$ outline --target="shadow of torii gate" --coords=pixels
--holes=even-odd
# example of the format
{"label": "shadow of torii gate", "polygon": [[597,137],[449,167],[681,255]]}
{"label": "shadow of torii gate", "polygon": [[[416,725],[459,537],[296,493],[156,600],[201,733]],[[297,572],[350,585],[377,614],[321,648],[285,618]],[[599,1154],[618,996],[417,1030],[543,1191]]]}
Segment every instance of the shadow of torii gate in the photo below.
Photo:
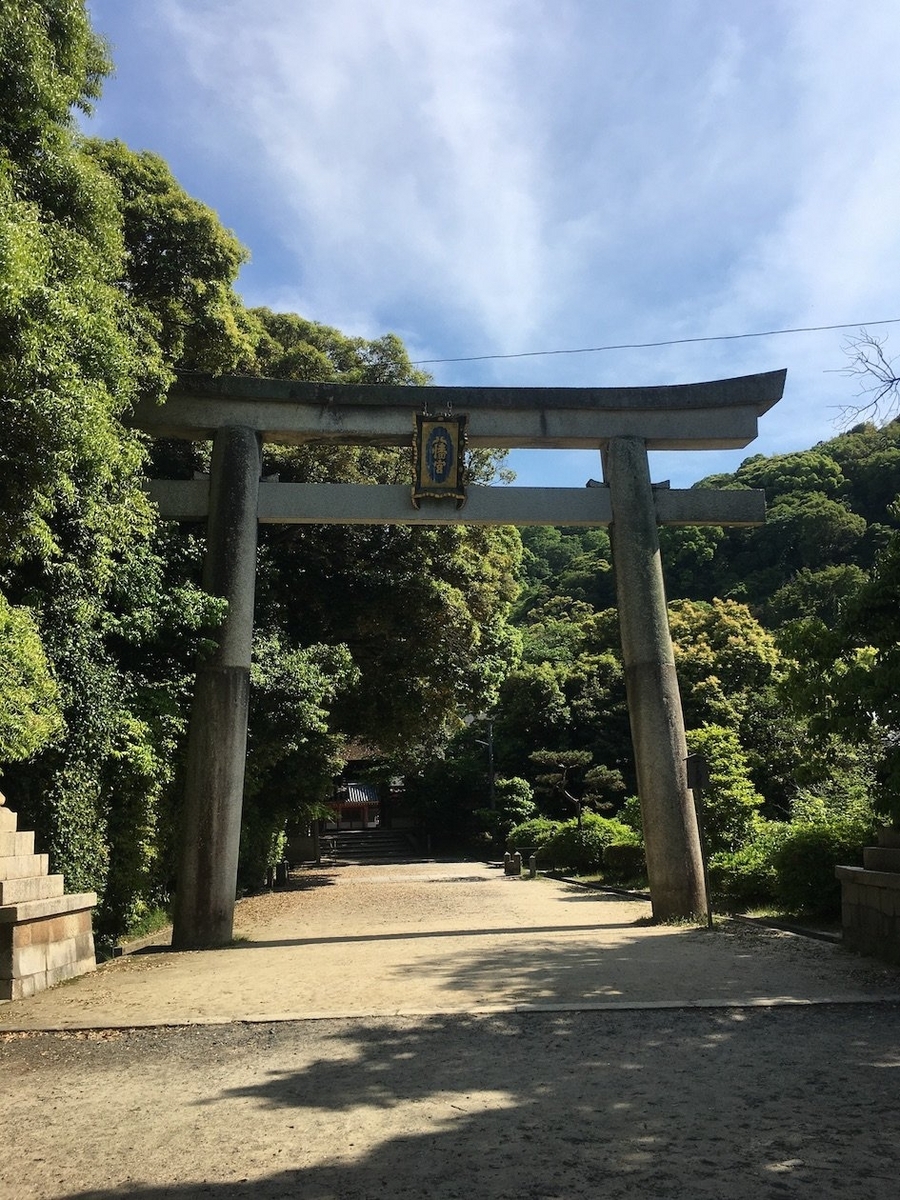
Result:
{"label": "shadow of torii gate", "polygon": [[[708,907],[695,811],[687,789],[684,723],[668,624],[657,525],[758,525],[766,519],[763,491],[655,489],[650,479],[647,451],[743,448],[757,437],[758,418],[783,396],[785,370],[711,382],[643,388],[503,388],[328,384],[239,377],[181,376],[163,406],[139,405],[131,424],[155,437],[214,441],[209,479],[154,482],[148,486],[163,519],[208,520],[204,588],[229,602],[215,654],[198,669],[189,734],[181,856],[175,900],[173,946],[182,950],[221,945],[232,939],[246,750],[258,523],[473,524],[609,526],[627,693],[654,918],[705,917]],[[471,487],[462,512],[440,500],[422,500],[414,507],[409,486],[298,484],[260,481],[262,443],[411,444],[413,414],[421,412],[468,414],[468,441],[472,447],[598,449],[603,465],[604,485],[584,488]]]}

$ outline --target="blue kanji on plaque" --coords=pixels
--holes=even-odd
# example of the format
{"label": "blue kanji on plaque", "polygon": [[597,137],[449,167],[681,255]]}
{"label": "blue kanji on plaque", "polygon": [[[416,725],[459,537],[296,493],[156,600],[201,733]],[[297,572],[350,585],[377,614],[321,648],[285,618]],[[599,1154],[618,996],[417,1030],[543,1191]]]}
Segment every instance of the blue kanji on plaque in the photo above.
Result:
{"label": "blue kanji on plaque", "polygon": [[447,498],[456,500],[458,508],[465,502],[466,496],[464,473],[464,450],[467,419],[466,415],[431,417],[417,413],[415,443],[415,476],[412,492],[413,503],[417,508],[422,498]]}
{"label": "blue kanji on plaque", "polygon": [[455,459],[454,447],[450,432],[442,425],[437,425],[430,432],[426,446],[426,461],[430,483],[444,484],[450,475]]}

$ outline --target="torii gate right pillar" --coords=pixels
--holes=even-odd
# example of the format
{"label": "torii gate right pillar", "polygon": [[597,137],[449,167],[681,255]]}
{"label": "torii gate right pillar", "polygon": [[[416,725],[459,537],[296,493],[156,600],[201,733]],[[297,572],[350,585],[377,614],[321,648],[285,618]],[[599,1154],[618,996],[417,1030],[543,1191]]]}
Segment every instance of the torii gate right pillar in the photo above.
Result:
{"label": "torii gate right pillar", "polygon": [[696,813],[687,787],[684,721],[669,628],[659,546],[656,512],[645,442],[635,436],[610,438],[603,456],[605,480],[609,484],[612,521],[610,529],[627,696],[636,766],[653,915],[656,920],[707,916],[708,906]]}

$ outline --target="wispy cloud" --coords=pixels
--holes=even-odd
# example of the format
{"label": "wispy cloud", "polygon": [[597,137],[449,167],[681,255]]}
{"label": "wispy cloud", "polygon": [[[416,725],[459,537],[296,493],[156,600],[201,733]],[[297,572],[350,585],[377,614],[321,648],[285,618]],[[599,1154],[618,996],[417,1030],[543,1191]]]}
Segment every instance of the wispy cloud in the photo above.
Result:
{"label": "wispy cloud", "polygon": [[[140,51],[126,41],[125,60],[100,131],[112,135],[116,120],[152,122],[161,154],[184,166],[195,192],[230,216],[256,256],[241,282],[248,301],[297,310],[364,335],[396,329],[421,358],[562,348],[900,315],[893,268],[899,247],[900,162],[893,149],[900,118],[900,8],[838,0],[737,0],[728,6],[693,0],[641,0],[640,5],[587,0],[331,0],[164,0],[148,8],[91,0],[96,20],[142,38]],[[827,435],[848,382],[828,371],[841,364],[838,334],[764,342],[739,342],[615,354],[437,367],[441,382],[620,383],[673,382],[789,366],[789,395],[766,419],[764,448],[790,448]],[[142,107],[127,80],[144,72],[154,107]]]}
{"label": "wispy cloud", "polygon": [[[522,79],[516,75],[517,20],[528,16],[529,5],[481,5],[474,0],[441,6],[385,0],[377,5],[340,1],[332,4],[166,5],[165,12],[186,48],[194,77],[216,100],[212,110],[237,125],[249,163],[281,210],[281,233],[303,267],[303,292],[341,309],[349,305],[385,311],[421,301],[432,314],[442,309],[464,324],[475,313],[491,342],[514,333],[531,335],[545,268],[545,219],[539,197],[540,156],[523,127]],[[544,9],[534,19],[549,19]]]}

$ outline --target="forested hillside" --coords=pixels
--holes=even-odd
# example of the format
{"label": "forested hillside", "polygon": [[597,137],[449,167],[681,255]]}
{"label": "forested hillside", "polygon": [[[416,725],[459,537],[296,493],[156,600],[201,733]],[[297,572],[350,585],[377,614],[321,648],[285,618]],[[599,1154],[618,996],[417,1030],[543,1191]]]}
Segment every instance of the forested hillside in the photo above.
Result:
{"label": "forested hillside", "polygon": [[[802,831],[835,855],[853,856],[876,820],[900,816],[897,732],[900,517],[900,420],[880,428],[866,423],[801,453],[748,457],[734,474],[707,477],[697,487],[764,488],[769,520],[757,529],[666,527],[660,533],[672,631],[691,750],[703,752],[713,768],[713,786],[708,796],[708,841],[722,872],[738,857],[769,871],[772,845]],[[495,723],[497,762],[502,770],[539,784],[548,752],[575,757],[566,779],[604,813],[620,812],[634,825],[637,810],[625,795],[635,789],[614,605],[614,585],[608,535],[602,531],[538,528],[523,530],[523,581],[514,619],[523,641],[522,661],[503,683]],[[560,818],[572,815],[558,788],[542,801],[542,810]],[[765,899],[766,885],[757,874],[745,886]],[[605,768],[606,791],[591,781]]]}

